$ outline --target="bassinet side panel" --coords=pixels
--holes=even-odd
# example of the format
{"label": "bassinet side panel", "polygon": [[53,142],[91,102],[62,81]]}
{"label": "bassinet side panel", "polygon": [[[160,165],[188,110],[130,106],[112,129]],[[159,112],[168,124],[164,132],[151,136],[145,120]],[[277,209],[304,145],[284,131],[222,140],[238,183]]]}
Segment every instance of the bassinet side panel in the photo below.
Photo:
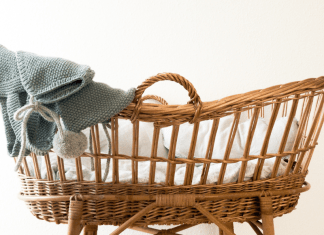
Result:
{"label": "bassinet side panel", "polygon": [[[111,154],[102,153],[98,125],[91,127],[93,153],[85,153],[75,160],[76,172],[76,180],[67,179],[64,160],[57,156],[57,179],[53,172],[53,163],[47,155],[43,156],[46,166],[46,174],[44,179],[38,165],[39,156],[31,155],[33,164],[29,166],[25,158],[19,172],[22,184],[21,197],[25,201],[32,212],[37,218],[58,223],[68,223],[69,197],[77,194],[85,196],[83,207],[82,222],[89,224],[105,224],[120,225],[155,201],[158,194],[173,198],[172,195],[194,196],[199,203],[214,216],[223,222],[242,222],[260,219],[260,204],[257,196],[225,198],[233,193],[287,190],[297,190],[302,189],[310,162],[324,121],[323,110],[324,78],[313,79],[276,86],[239,95],[232,96],[216,101],[203,103],[192,85],[173,75],[172,79],[185,86],[191,99],[190,104],[182,105],[152,104],[143,102],[142,94],[147,87],[136,95],[136,99],[127,108],[111,119],[111,140],[112,150]],[[154,224],[192,224],[211,222],[194,207],[174,206],[162,206],[153,209],[134,224],[140,226]],[[219,133],[220,120],[230,115],[234,116],[223,159],[212,158],[215,151],[215,141]],[[296,206],[301,191],[295,191],[289,195],[272,195],[274,217],[291,212]],[[132,121],[132,152],[128,155],[120,154],[120,134],[119,123],[122,118]],[[241,158],[230,158],[238,126],[248,115],[249,126]],[[193,134],[188,137],[190,144],[186,158],[176,156],[177,145],[180,126],[188,122],[193,124]],[[139,156],[139,141],[141,124],[145,122],[153,123],[152,142],[148,156]],[[268,120],[268,126],[259,155],[251,155],[250,151],[258,121],[261,117]],[[204,157],[196,157],[194,153],[199,139],[199,130],[203,121],[211,120],[212,124]],[[280,116],[287,117],[287,122],[278,141],[279,147],[277,153],[267,152],[274,125]],[[172,126],[171,142],[168,157],[163,158],[157,154],[159,136],[162,128]],[[85,181],[82,169],[82,158],[94,158],[95,181]],[[122,159],[131,162],[132,170],[130,183],[121,181],[119,166]],[[107,182],[102,181],[101,159],[112,159],[112,180]],[[223,183],[229,164],[240,163],[237,182]],[[298,117],[298,127],[292,150],[284,151],[294,117]],[[139,162],[149,162],[148,181],[143,183],[138,182]],[[185,178],[182,185],[175,184],[176,166],[180,164],[186,164]],[[155,182],[156,166],[160,163],[166,164],[165,182]],[[213,164],[218,164],[221,168],[217,182],[209,182],[210,169]],[[263,179],[261,174],[268,159],[274,159],[274,164],[269,178]],[[257,162],[252,179],[244,180],[249,162],[253,160]],[[198,184],[193,184],[195,164],[200,164],[202,169]],[[284,157],[288,160],[284,173],[277,177],[279,165]],[[206,200],[204,196],[225,196],[221,199]]]}

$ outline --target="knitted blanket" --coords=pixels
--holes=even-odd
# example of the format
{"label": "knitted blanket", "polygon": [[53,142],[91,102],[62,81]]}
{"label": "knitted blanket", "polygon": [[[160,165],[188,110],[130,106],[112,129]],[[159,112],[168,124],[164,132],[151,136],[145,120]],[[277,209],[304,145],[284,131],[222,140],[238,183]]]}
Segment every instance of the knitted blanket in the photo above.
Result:
{"label": "knitted blanket", "polygon": [[[94,72],[88,65],[80,65],[65,59],[59,58],[39,56],[35,54],[27,52],[19,51],[15,53],[0,45],[0,100],[7,141],[7,149],[10,156],[14,157],[18,156],[21,145],[21,121],[14,120],[14,113],[19,109],[25,105],[31,96],[37,101],[46,107],[60,115],[66,129],[78,132],[85,128],[108,119],[126,107],[133,100],[135,92],[134,88],[127,91],[112,88],[105,84],[93,82]],[[31,151],[39,155],[45,155],[52,147],[53,139],[56,129],[56,123],[45,120],[38,112],[33,112],[29,118],[27,123],[26,142],[26,151],[24,155],[27,156]]]}

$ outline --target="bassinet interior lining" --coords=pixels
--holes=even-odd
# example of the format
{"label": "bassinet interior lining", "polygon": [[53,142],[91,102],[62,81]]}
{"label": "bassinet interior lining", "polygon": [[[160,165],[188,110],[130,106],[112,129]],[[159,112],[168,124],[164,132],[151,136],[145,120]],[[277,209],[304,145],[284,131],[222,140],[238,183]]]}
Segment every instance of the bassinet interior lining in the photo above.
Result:
{"label": "bassinet interior lining", "polygon": [[[133,129],[132,124],[127,120],[120,120],[119,125],[119,153],[131,156],[132,131]],[[221,136],[215,142],[213,158],[217,158],[222,159],[224,149],[226,146],[227,137],[233,120],[232,117],[225,117],[219,127],[217,136]],[[153,129],[153,123],[140,123],[139,148],[139,156],[150,156],[152,143]],[[177,144],[176,157],[180,157],[185,158],[188,150],[189,150],[190,138],[192,131],[191,124],[180,125],[179,135]],[[249,120],[239,124],[238,133],[235,135],[239,138],[234,142],[230,158],[238,158],[242,156],[245,144],[246,137],[248,130]],[[284,128],[287,122],[287,117],[278,118],[273,129],[268,149],[268,153],[273,153],[278,150]],[[252,142],[250,154],[256,156],[261,149],[267,126],[265,119],[259,118],[254,137]],[[195,157],[203,157],[206,152],[203,147],[207,145],[208,138],[204,136],[209,136],[208,125],[208,121],[203,121],[200,125],[197,146],[195,153]],[[167,157],[171,131],[171,127],[163,128],[160,134],[158,144],[158,157]],[[119,182],[132,182],[132,165],[130,160],[119,160]],[[223,183],[229,183],[237,181],[242,162],[228,163]],[[95,181],[95,171],[91,170],[90,157],[81,157],[83,176],[83,180],[88,181]],[[149,183],[149,177],[150,161],[138,162],[138,183]],[[66,180],[77,180],[75,159],[64,159],[64,165]],[[155,183],[165,183],[167,163],[158,162],[156,165]],[[211,164],[206,184],[209,184],[217,182],[221,167],[221,164]],[[285,151],[291,151],[297,132],[298,124],[297,119],[294,119],[289,135],[285,149]],[[176,168],[174,181],[175,185],[183,185],[186,168],[186,164],[177,164]],[[276,157],[265,160],[261,176],[261,180],[270,177]],[[253,176],[257,162],[257,158],[248,162],[245,175],[244,181],[250,180]],[[49,153],[53,174],[54,180],[59,180],[59,175],[57,163],[57,155],[52,152]],[[102,128],[100,126],[100,148],[102,153],[108,153],[108,142]],[[194,170],[193,179],[192,184],[199,184],[202,170],[202,164],[196,164]],[[45,162],[43,157],[37,156],[42,179],[47,179],[47,172]],[[290,156],[286,156],[281,160],[278,171],[277,176],[284,175],[287,164],[284,160]],[[33,162],[31,157],[27,157],[27,161],[30,171],[31,176],[34,176]],[[106,182],[112,182],[112,163],[109,167],[109,173]],[[102,175],[106,168],[107,160],[103,158],[101,163],[102,171]],[[89,129],[82,131],[89,137]]]}

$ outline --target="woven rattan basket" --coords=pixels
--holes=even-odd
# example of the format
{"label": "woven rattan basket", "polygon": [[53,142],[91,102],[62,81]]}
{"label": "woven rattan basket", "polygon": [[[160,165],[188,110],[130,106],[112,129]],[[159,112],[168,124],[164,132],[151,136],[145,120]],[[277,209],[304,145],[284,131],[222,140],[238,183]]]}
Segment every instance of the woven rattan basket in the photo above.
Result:
{"label": "woven rattan basket", "polygon": [[[273,218],[291,212],[297,204],[300,193],[308,190],[311,186],[304,180],[323,124],[324,77],[295,82],[232,96],[210,102],[202,102],[193,85],[178,74],[165,73],[146,79],[137,89],[134,101],[125,109],[111,119],[112,155],[101,153],[100,148],[98,125],[91,127],[93,154],[85,153],[75,160],[77,171],[77,180],[66,180],[64,168],[64,160],[57,156],[60,180],[53,180],[50,157],[44,156],[48,179],[42,179],[36,155],[32,154],[34,177],[31,173],[25,158],[19,170],[22,188],[19,198],[25,201],[32,214],[38,218],[50,222],[68,224],[68,235],[78,235],[83,230],[86,235],[97,234],[98,225],[113,225],[120,226],[111,234],[118,234],[128,228],[152,234],[180,234],[177,232],[201,223],[214,223],[220,228],[220,234],[234,235],[233,222],[247,222],[257,234],[274,235]],[[190,100],[186,105],[169,105],[161,98],[154,96],[142,97],[145,89],[157,82],[169,79],[180,84],[189,92]],[[231,114],[234,118],[223,159],[211,159],[215,139],[220,119]],[[250,126],[243,156],[235,159],[229,158],[235,135],[241,118],[247,115],[250,121]],[[132,155],[128,156],[119,154],[118,123],[120,119],[132,120],[133,128]],[[175,150],[180,125],[187,122],[194,124],[188,158],[175,158]],[[205,158],[194,158],[194,154],[200,122],[213,119],[212,129]],[[142,121],[154,123],[153,141],[150,156],[138,156],[139,132]],[[248,155],[257,121],[260,116],[268,119],[269,123],[260,154],[256,156]],[[281,138],[278,153],[274,154],[266,153],[275,120],[280,116],[288,116],[288,121]],[[158,138],[161,128],[172,126],[172,134],[168,158],[157,157]],[[119,182],[119,171],[118,164],[121,159],[127,159],[132,162],[132,183]],[[95,181],[83,181],[81,158],[94,158]],[[242,163],[237,182],[223,184],[227,165],[239,162]],[[300,121],[293,149],[286,153],[284,149],[294,116]],[[149,183],[138,183],[138,165],[140,161],[150,161]],[[112,158],[112,182],[102,182],[101,159]],[[174,177],[176,165],[186,163],[186,170],[183,185],[174,185]],[[167,162],[165,183],[155,183],[156,163]],[[270,178],[260,179],[264,161],[269,158],[275,158],[275,163]],[[206,184],[211,164],[221,164],[221,170],[217,182]],[[243,181],[248,161],[258,159],[252,180]],[[197,163],[204,164],[199,184],[192,185],[194,168]],[[290,155],[285,173],[278,177],[276,176],[281,158]],[[173,229],[160,231],[147,226],[156,224],[163,225],[179,225]],[[148,98],[159,100],[162,104],[142,103]]]}

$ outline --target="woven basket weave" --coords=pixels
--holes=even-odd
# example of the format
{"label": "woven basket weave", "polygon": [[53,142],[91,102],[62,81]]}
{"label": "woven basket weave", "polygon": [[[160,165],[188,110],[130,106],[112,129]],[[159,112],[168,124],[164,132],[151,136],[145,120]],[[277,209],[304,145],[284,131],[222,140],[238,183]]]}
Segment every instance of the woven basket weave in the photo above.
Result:
{"label": "woven basket weave", "polygon": [[[60,180],[53,180],[51,165],[49,155],[44,156],[48,175],[48,179],[41,179],[36,155],[32,154],[35,176],[31,176],[26,160],[20,168],[21,190],[20,199],[24,200],[31,211],[37,218],[52,222],[69,224],[68,235],[80,234],[84,227],[84,234],[96,234],[98,225],[116,225],[120,226],[113,234],[118,234],[128,228],[134,229],[152,234],[174,234],[189,227],[202,223],[214,223],[219,226],[221,234],[233,234],[233,222],[248,222],[256,234],[274,235],[273,218],[291,212],[297,204],[300,193],[308,190],[310,186],[305,180],[309,164],[323,124],[323,111],[324,77],[295,82],[232,96],[210,102],[202,102],[193,85],[178,74],[165,73],[149,78],[138,87],[134,100],[127,108],[111,119],[112,149],[111,155],[101,153],[100,148],[98,125],[91,127],[94,154],[85,153],[75,160],[77,172],[77,180],[66,180],[64,169],[64,160],[58,157],[58,168]],[[181,84],[188,92],[191,101],[184,105],[168,105],[166,101],[156,96],[141,97],[146,89],[157,81],[169,80]],[[233,115],[234,119],[223,159],[212,159],[213,148],[220,118]],[[251,122],[244,152],[241,158],[231,160],[229,157],[240,120],[246,114]],[[133,129],[132,156],[119,154],[118,127],[118,119],[132,120]],[[179,126],[185,122],[193,123],[194,129],[187,158],[175,158],[175,151]],[[138,156],[140,122],[154,122],[153,142],[150,156]],[[194,158],[200,121],[213,120],[212,128],[205,158]],[[248,155],[257,121],[260,116],[269,120],[269,126],[259,155]],[[288,121],[281,140],[278,153],[273,154],[266,153],[275,120],[281,116],[288,116]],[[161,128],[173,126],[168,158],[157,157],[158,138]],[[122,159],[127,159],[132,162],[132,183],[119,182],[118,162]],[[94,158],[95,181],[83,181],[81,157]],[[236,183],[223,183],[227,165],[241,161],[239,177]],[[293,149],[286,153],[284,149],[294,116],[299,120],[298,130]],[[138,165],[139,161],[150,161],[149,183],[138,183]],[[101,159],[112,158],[112,182],[102,182]],[[167,162],[167,167],[165,183],[155,183],[156,164],[160,162]],[[217,182],[206,185],[210,164],[221,164],[221,170]],[[264,161],[269,158],[276,158],[270,179],[260,179]],[[186,171],[183,185],[174,185],[174,177],[176,165],[186,163]],[[243,181],[248,161],[259,159],[252,180]],[[199,185],[192,185],[194,166],[198,163],[204,164]],[[180,226],[162,232],[146,226],[155,224],[171,224]],[[281,159],[290,154],[284,175],[276,177]],[[157,99],[162,104],[142,103],[148,99]]]}

